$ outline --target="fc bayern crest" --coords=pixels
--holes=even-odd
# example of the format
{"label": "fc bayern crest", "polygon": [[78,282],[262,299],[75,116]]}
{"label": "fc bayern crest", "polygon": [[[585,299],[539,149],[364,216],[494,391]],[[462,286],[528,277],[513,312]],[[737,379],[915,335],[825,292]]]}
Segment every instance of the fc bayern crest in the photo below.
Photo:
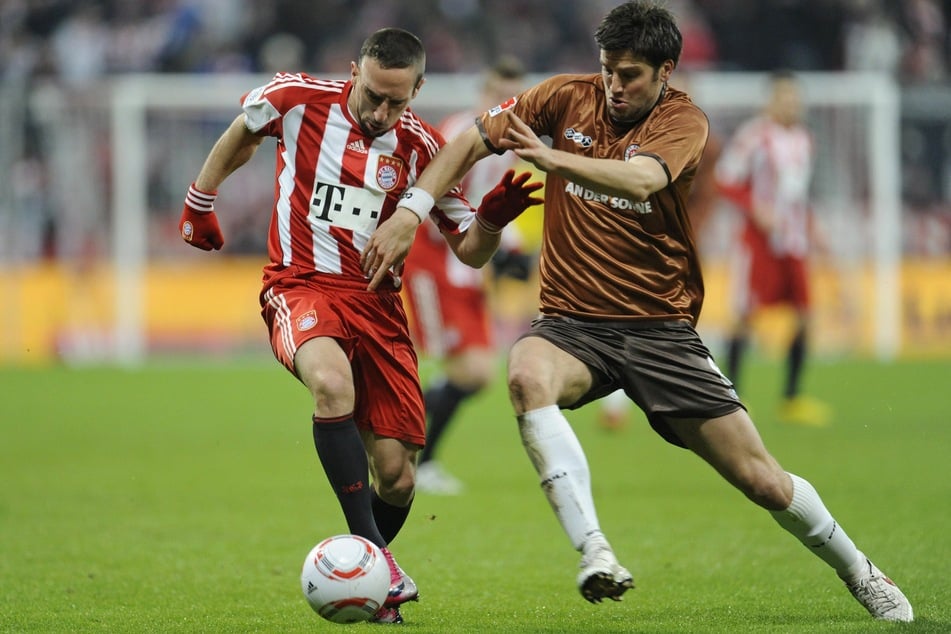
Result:
{"label": "fc bayern crest", "polygon": [[400,183],[403,167],[403,162],[399,159],[391,156],[379,155],[376,177],[378,186],[385,191],[391,191]]}
{"label": "fc bayern crest", "polygon": [[315,310],[310,310],[297,318],[296,323],[297,329],[300,331],[306,331],[316,326],[318,320]]}
{"label": "fc bayern crest", "polygon": [[626,161],[631,159],[637,152],[639,148],[639,144],[630,144],[626,149],[624,155],[624,160]]}

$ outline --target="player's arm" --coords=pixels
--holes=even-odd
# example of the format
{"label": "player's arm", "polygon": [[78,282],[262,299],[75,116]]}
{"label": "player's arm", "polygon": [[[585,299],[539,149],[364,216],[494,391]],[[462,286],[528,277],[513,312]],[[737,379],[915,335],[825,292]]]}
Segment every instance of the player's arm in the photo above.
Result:
{"label": "player's arm", "polygon": [[[414,239],[416,230],[435,205],[435,201],[442,197],[461,180],[475,162],[488,155],[489,151],[482,140],[477,128],[473,126],[442,147],[426,167],[413,187],[406,191],[394,213],[373,232],[361,256],[361,263],[364,273],[370,276],[369,290],[375,289],[385,278],[389,268],[400,264],[405,260]],[[471,238],[475,243],[472,248],[473,253],[479,253],[488,247],[476,238]]]}
{"label": "player's arm", "polygon": [[484,196],[476,212],[476,222],[472,223],[466,231],[459,235],[443,234],[451,248],[460,261],[475,268],[480,268],[490,260],[499,247],[503,229],[528,207],[543,203],[542,199],[531,195],[545,186],[542,182],[528,182],[532,175],[527,171],[517,175],[514,170],[508,170],[496,186]]}
{"label": "player's arm", "polygon": [[217,141],[209,153],[194,184],[198,189],[208,192],[216,190],[228,176],[250,160],[265,138],[250,131],[247,127],[245,121],[245,114],[238,115]]}
{"label": "player's arm", "polygon": [[263,137],[252,133],[245,124],[245,116],[242,112],[219,138],[209,153],[197,177],[187,190],[185,202],[179,224],[179,230],[184,240],[193,246],[205,250],[220,249],[224,242],[213,204],[216,197],[218,188],[230,174],[249,161],[263,141]]}
{"label": "player's arm", "polygon": [[752,166],[760,135],[752,124],[748,123],[739,129],[731,139],[715,165],[715,178],[717,191],[721,198],[731,203],[734,207],[751,226],[764,233],[768,233],[773,223],[772,208],[764,201],[754,197]]}
{"label": "player's arm", "polygon": [[[528,207],[543,203],[542,199],[531,195],[544,187],[542,182],[528,182],[532,175],[527,171],[517,175],[514,170],[508,170],[496,186],[484,196],[477,210],[477,221],[461,234],[444,234],[450,247],[461,262],[479,269],[490,260],[499,247],[502,230]],[[433,195],[437,198],[449,191],[453,184],[460,181],[477,161],[491,154],[477,126],[472,126],[442,148],[427,167],[413,189],[420,189]]]}
{"label": "player's arm", "polygon": [[765,201],[754,197],[752,187],[747,183],[735,184],[720,180],[717,185],[718,193],[726,200],[732,203],[742,216],[758,231],[764,234],[771,234],[776,222],[775,213],[773,207]]}
{"label": "player's arm", "polygon": [[662,164],[651,156],[635,156],[628,161],[590,158],[551,148],[540,139],[531,128],[512,112],[508,110],[510,125],[505,137],[500,142],[501,147],[512,150],[521,158],[530,162],[542,171],[555,174],[595,191],[636,201],[645,201],[652,194],[666,187],[669,183],[669,177]]}
{"label": "player's arm", "polygon": [[493,233],[487,231],[477,223],[473,223],[467,231],[458,234],[442,233],[451,249],[460,261],[474,268],[480,268],[488,262],[499,247],[500,239],[500,234]]}

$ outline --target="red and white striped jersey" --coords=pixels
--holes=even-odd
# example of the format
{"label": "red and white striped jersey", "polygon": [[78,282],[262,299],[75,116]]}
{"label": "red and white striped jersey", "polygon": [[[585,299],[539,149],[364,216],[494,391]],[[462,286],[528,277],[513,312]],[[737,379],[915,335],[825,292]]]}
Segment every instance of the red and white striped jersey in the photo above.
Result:
{"label": "red and white striped jersey", "polygon": [[[349,110],[346,102],[352,86],[350,81],[317,79],[304,74],[279,73],[267,84],[249,92],[241,98],[248,128],[277,138],[275,197],[268,237],[269,264],[265,269],[265,288],[277,277],[305,275],[312,272],[338,275],[355,280],[367,281],[360,266],[360,255],[374,229],[393,214],[402,192],[413,184],[444,141],[442,135],[408,109],[392,129],[379,137],[366,136]],[[446,231],[453,233],[466,230],[476,216],[458,187],[439,200],[429,216]]]}
{"label": "red and white striped jersey", "polygon": [[751,205],[764,205],[772,209],[774,217],[773,229],[767,239],[772,250],[777,254],[803,257],[807,254],[809,241],[810,186],[814,167],[814,143],[810,132],[803,126],[783,126],[762,115],[743,124],[736,132],[724,150],[716,166],[717,182],[733,201],[748,207],[742,210],[747,223],[753,223],[750,215]]}

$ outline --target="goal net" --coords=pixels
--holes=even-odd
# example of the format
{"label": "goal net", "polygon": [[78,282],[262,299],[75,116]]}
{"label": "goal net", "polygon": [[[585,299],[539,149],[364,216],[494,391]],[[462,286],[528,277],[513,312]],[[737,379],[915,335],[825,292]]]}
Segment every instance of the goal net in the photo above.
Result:
{"label": "goal net", "polygon": [[[239,96],[271,78],[258,75],[129,75],[81,91],[50,85],[32,91],[26,107],[45,156],[50,157],[47,178],[59,264],[44,271],[13,255],[25,245],[8,223],[0,224],[6,256],[0,261],[7,297],[13,298],[0,349],[4,357],[18,357],[31,345],[68,359],[136,363],[161,352],[228,353],[265,350],[266,337],[257,302],[273,188],[274,142],[265,142],[252,161],[226,182],[216,203],[226,242],[224,251],[209,254],[183,245],[176,231],[185,191],[218,136],[239,112]],[[861,74],[802,74],[801,78],[809,123],[818,145],[814,203],[834,248],[833,258],[816,271],[817,346],[830,353],[861,353],[889,359],[900,350],[899,271],[901,256],[897,90],[887,77]],[[713,131],[725,139],[738,123],[759,109],[765,97],[765,76],[742,73],[697,73],[690,75],[688,90],[709,116]],[[700,328],[713,338],[722,334],[729,321],[727,264],[733,243],[734,214],[718,209],[700,237],[708,290]],[[412,108],[432,123],[476,102],[480,77],[470,75],[432,75],[428,79]],[[35,319],[36,302],[47,302],[47,313]]]}

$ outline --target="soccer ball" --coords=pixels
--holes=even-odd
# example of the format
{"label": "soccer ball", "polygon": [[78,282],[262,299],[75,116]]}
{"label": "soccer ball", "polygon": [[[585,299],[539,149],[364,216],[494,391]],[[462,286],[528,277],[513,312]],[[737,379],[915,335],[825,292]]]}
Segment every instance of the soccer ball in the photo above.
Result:
{"label": "soccer ball", "polygon": [[310,605],[321,617],[336,623],[352,623],[369,620],[383,605],[390,587],[390,573],[387,561],[379,547],[363,537],[346,534],[327,538],[315,546],[308,554],[304,562],[301,575],[301,584],[304,595]]}

